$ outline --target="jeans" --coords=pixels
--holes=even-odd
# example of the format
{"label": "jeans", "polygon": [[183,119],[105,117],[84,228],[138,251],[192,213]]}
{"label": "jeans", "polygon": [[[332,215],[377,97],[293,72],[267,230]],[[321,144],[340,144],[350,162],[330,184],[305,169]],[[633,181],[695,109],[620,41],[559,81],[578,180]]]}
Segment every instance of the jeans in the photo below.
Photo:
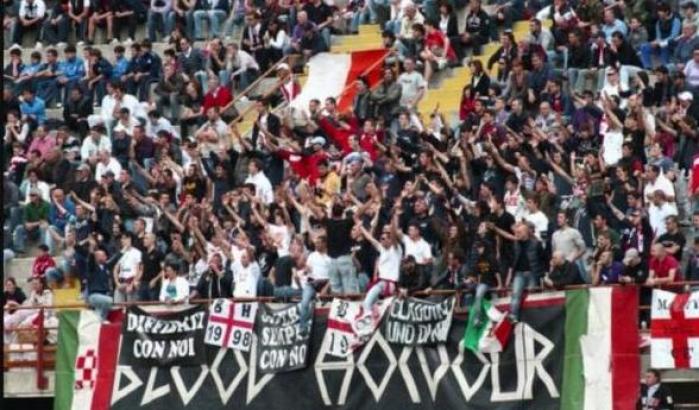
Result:
{"label": "jeans", "polygon": [[118,303],[138,301],[139,299],[139,289],[134,289],[128,293],[126,289],[123,290],[115,289],[114,294],[114,302]]}
{"label": "jeans", "polygon": [[239,74],[238,79],[238,87],[240,91],[243,91],[255,81],[259,75],[258,71],[249,69],[244,71]]}
{"label": "jeans", "polygon": [[475,288],[475,292],[473,298],[473,304],[468,306],[473,306],[477,309],[475,313],[475,317],[477,321],[481,321],[481,317],[484,312],[481,308],[481,304],[483,299],[490,290],[490,286],[483,283],[478,283]]}
{"label": "jeans", "polygon": [[535,274],[530,271],[522,272],[523,271],[514,272],[514,278],[512,284],[511,307],[511,315],[518,320],[520,311],[523,293],[526,285],[527,289],[532,289],[536,287],[537,283],[537,278]]}
{"label": "jeans", "polygon": [[59,89],[57,81],[53,78],[46,79],[37,79],[35,85],[36,83],[36,90],[37,94],[41,99],[45,101],[46,106],[52,106],[54,102],[58,99],[59,95]]}
{"label": "jeans", "polygon": [[232,12],[231,14],[225,21],[222,28],[221,37],[226,38],[224,37],[233,36],[234,32],[241,27],[244,20],[244,15],[237,15]]}
{"label": "jeans", "polygon": [[302,288],[302,298],[298,305],[299,309],[300,319],[300,324],[308,329],[310,329],[311,322],[313,309],[312,308],[316,294],[315,286],[309,283],[305,283]]}
{"label": "jeans", "polygon": [[8,269],[8,265],[11,261],[11,260],[15,258],[15,253],[10,249],[4,249],[3,252],[3,273],[4,271],[7,276],[9,272]]}
{"label": "jeans", "polygon": [[208,37],[211,38],[219,35],[221,31],[221,25],[227,17],[226,13],[222,10],[195,10],[193,14],[194,26],[194,36],[196,40],[203,40],[204,38],[202,30],[202,25],[204,20],[208,20],[209,24]]}
{"label": "jeans", "polygon": [[323,42],[323,46],[321,49],[322,51],[326,51],[330,50],[331,46],[331,32],[329,27],[326,27],[321,30],[321,37]]}
{"label": "jeans", "polygon": [[14,250],[19,252],[23,252],[26,250],[25,246],[27,238],[34,240],[39,240],[43,241],[46,236],[47,232],[46,228],[39,227],[31,230],[27,230],[24,225],[18,225],[15,229],[13,233]]}
{"label": "jeans", "polygon": [[366,294],[365,298],[362,304],[365,313],[371,312],[373,307],[377,302],[379,298],[385,289],[386,283],[385,281],[381,280],[374,285]]}
{"label": "jeans", "polygon": [[173,26],[174,19],[168,18],[170,17],[160,12],[149,11],[147,19],[147,27],[148,39],[152,42],[157,41],[156,32],[160,32],[162,37],[169,36],[172,30]]}
{"label": "jeans", "polygon": [[290,286],[279,286],[274,288],[273,296],[276,298],[286,300],[293,298],[298,298],[296,297],[302,296],[302,290],[293,288]]}
{"label": "jeans", "polygon": [[649,69],[653,68],[652,59],[653,55],[659,55],[662,65],[666,65],[669,63],[670,51],[668,46],[664,47],[660,46],[656,48],[652,47],[650,43],[643,43],[640,48],[640,55],[643,66],[645,69]]}
{"label": "jeans", "polygon": [[167,18],[170,29],[174,29],[178,21],[184,20],[183,32],[187,38],[192,38],[194,29],[193,9],[185,12],[183,17],[181,17],[174,11],[170,11]]}
{"label": "jeans", "polygon": [[88,296],[87,300],[88,304],[98,312],[102,319],[102,320],[106,320],[110,311],[113,301],[111,297],[107,295],[99,293],[93,293]]}
{"label": "jeans", "polygon": [[332,258],[328,274],[329,276],[331,291],[334,293],[338,294],[359,293],[359,286],[357,278],[357,273],[354,264],[350,255],[344,255],[337,258]]}
{"label": "jeans", "polygon": [[372,24],[376,24],[379,20],[379,15],[387,15],[386,11],[388,8],[388,2],[385,0],[368,0],[368,8],[369,12],[370,20]]}
{"label": "jeans", "polygon": [[138,291],[139,293],[139,300],[148,301],[157,301],[159,298],[159,287],[157,286],[154,288],[150,288],[149,284],[145,282],[141,283]]}
{"label": "jeans", "polygon": [[172,118],[176,124],[179,120],[180,111],[181,107],[178,96],[178,93],[170,93],[166,95],[159,95],[156,100],[157,110],[167,117],[167,112],[165,111],[165,107],[168,107],[170,111],[170,116],[167,118]]}
{"label": "jeans", "polygon": [[59,42],[67,42],[70,26],[70,22],[68,17],[64,16],[55,24],[51,24],[51,19],[46,19],[44,22],[42,32],[42,41],[48,44],[55,44]]}

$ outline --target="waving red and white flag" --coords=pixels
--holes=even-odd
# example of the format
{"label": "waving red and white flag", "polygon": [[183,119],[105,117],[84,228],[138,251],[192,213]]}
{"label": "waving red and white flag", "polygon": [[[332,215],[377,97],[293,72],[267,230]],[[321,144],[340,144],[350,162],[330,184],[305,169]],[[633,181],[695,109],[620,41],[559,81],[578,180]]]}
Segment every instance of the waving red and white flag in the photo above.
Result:
{"label": "waving red and white flag", "polygon": [[351,106],[355,91],[354,87],[350,87],[360,76],[365,75],[372,86],[380,79],[384,61],[388,51],[384,49],[375,49],[342,54],[334,53],[320,53],[309,60],[308,78],[299,95],[292,101],[291,106],[297,109],[306,110],[311,99],[318,99],[322,104],[327,97],[337,98],[338,110],[344,111]]}
{"label": "waving red and white flag", "polygon": [[699,291],[688,293],[676,293],[655,289],[653,293],[651,311],[651,367],[660,369],[679,368],[699,368]]}

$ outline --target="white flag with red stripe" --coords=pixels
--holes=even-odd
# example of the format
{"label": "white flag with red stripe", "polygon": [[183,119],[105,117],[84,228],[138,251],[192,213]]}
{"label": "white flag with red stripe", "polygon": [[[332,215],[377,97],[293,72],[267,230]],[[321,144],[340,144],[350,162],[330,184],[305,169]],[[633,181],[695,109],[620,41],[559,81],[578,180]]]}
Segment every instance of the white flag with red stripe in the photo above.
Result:
{"label": "white flag with red stripe", "polygon": [[352,354],[354,349],[366,343],[371,336],[375,332],[393,299],[389,298],[377,302],[374,306],[373,312],[363,312],[362,302],[348,301],[336,298],[332,302],[328,316],[327,328],[323,342],[323,347],[327,346],[327,351],[330,355],[338,357],[346,357]]}
{"label": "white flag with red stripe", "polygon": [[651,311],[651,367],[660,369],[681,368],[699,368],[699,291],[688,293],[676,293],[655,289],[653,291]]}
{"label": "white flag with red stripe", "polygon": [[211,345],[230,348],[245,351],[249,351],[252,344],[252,336],[254,323],[258,306],[258,303],[238,303],[225,299],[216,299],[209,309],[209,317],[204,342]]}

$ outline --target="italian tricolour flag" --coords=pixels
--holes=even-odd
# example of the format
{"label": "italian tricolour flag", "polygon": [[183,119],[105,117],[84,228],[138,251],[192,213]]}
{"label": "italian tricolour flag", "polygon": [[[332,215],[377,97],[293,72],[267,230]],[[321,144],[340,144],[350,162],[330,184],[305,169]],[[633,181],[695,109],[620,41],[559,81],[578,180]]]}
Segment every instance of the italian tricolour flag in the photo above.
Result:
{"label": "italian tricolour flag", "polygon": [[385,49],[359,51],[350,53],[321,53],[311,58],[308,63],[308,78],[301,92],[291,103],[292,107],[301,110],[306,110],[311,99],[317,99],[323,104],[325,99],[329,97],[336,98],[339,111],[344,111],[351,106],[355,92],[354,82],[362,75],[366,76],[373,87],[382,77],[383,61],[389,52]]}
{"label": "italian tricolour flag", "polygon": [[56,362],[54,410],[103,410],[109,407],[120,342],[121,325],[119,321],[103,325],[101,318],[93,311],[84,309],[79,311],[63,311],[59,313],[59,338]]}
{"label": "italian tricolour flag", "polygon": [[464,345],[470,349],[486,353],[501,354],[495,352],[517,348],[508,338],[534,331],[527,323],[527,319],[536,315],[538,310],[557,308],[563,311],[556,319],[564,322],[563,340],[554,342],[563,344],[564,358],[560,389],[560,410],[625,410],[634,408],[638,397],[640,374],[638,318],[638,294],[636,288],[610,287],[592,288],[527,295],[522,306],[521,321],[512,327],[510,334],[505,332],[498,333],[498,328],[506,329],[505,311],[509,310],[509,298],[495,300],[492,304],[485,302],[484,308],[488,318],[484,328],[475,333],[465,332]]}

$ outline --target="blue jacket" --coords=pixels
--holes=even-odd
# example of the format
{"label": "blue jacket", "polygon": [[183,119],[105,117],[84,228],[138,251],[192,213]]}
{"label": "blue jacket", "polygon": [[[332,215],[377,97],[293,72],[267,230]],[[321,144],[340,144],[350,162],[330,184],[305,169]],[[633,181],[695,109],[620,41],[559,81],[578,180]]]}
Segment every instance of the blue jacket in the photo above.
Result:
{"label": "blue jacket", "polygon": [[76,57],[72,60],[66,60],[62,61],[59,65],[59,70],[64,76],[70,80],[79,80],[83,78],[85,74],[85,69],[83,60]]}
{"label": "blue jacket", "polygon": [[31,102],[24,101],[20,103],[20,110],[22,115],[34,116],[37,122],[41,125],[46,119],[45,107],[45,103],[40,97],[34,96]]}
{"label": "blue jacket", "polygon": [[125,58],[126,57],[121,57],[115,61],[112,71],[112,79],[119,79],[127,73],[129,67],[130,61]]}
{"label": "blue jacket", "polygon": [[75,207],[72,201],[68,199],[65,199],[63,205],[63,206],[67,212],[62,215],[58,214],[58,209],[55,205],[51,204],[49,211],[49,224],[57,228],[58,228],[59,232],[63,232],[66,225],[75,214]]}

